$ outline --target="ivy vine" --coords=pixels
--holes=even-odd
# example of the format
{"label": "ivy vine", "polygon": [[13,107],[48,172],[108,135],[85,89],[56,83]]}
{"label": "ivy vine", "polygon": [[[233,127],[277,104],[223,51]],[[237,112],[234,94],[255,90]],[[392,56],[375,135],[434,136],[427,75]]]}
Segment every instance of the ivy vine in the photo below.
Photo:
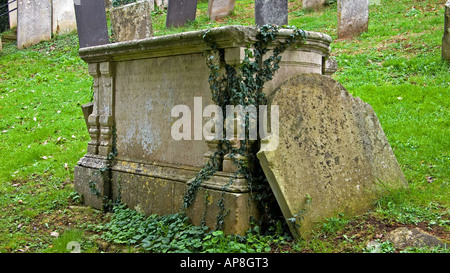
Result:
{"label": "ivy vine", "polygon": [[[305,31],[293,27],[289,27],[293,32],[283,41],[277,41],[279,27],[275,25],[263,25],[258,31],[253,49],[247,48],[242,63],[237,67],[225,63],[223,50],[214,42],[209,29],[204,33],[203,39],[211,49],[206,52],[206,61],[210,70],[209,83],[213,100],[224,112],[222,116],[226,116],[225,110],[227,105],[258,106],[267,104],[267,99],[263,92],[264,84],[272,79],[279,67],[283,52],[293,44],[305,43],[306,39]],[[192,180],[184,197],[183,208],[187,208],[195,201],[198,190],[202,183],[210,179],[217,171],[221,170],[224,157],[230,156],[238,170],[222,190],[222,198],[218,201],[219,211],[217,218],[216,229],[222,229],[225,217],[227,212],[225,206],[224,193],[237,177],[245,178],[254,198],[259,205],[262,217],[260,227],[264,223],[271,225],[278,221],[281,214],[278,206],[269,185],[256,156],[259,149],[259,143],[249,139],[249,113],[245,117],[245,139],[241,141],[237,149],[228,139],[219,140],[217,150]],[[264,59],[265,55],[272,50],[272,55]]]}

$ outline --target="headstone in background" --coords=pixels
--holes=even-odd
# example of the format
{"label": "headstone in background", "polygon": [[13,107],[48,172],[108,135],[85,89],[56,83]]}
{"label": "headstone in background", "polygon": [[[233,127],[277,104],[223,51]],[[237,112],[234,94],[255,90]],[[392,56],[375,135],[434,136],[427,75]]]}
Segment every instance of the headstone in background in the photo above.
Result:
{"label": "headstone in background", "polygon": [[[261,141],[261,149],[257,155],[272,190],[294,236],[308,237],[319,222],[323,221],[341,212],[350,217],[362,214],[372,207],[373,202],[391,190],[407,187],[407,183],[378,119],[371,106],[360,99],[352,96],[341,84],[327,76],[312,74],[301,74],[286,81],[268,97],[268,107],[278,105],[279,112],[278,119],[279,129],[267,145],[265,139]],[[269,121],[273,129],[274,120]]]}
{"label": "headstone in background", "polygon": [[163,9],[168,7],[168,4],[169,0],[155,0],[155,4],[158,8]]}
{"label": "headstone in background", "polygon": [[446,2],[445,9],[445,19],[444,30],[444,34],[442,42],[442,58],[445,60],[450,61],[450,0]]}
{"label": "headstone in background", "polygon": [[197,0],[178,0],[176,1],[171,1],[168,3],[168,7],[166,23],[166,27],[179,27],[185,25],[189,21],[195,21],[196,16],[197,4]]}
{"label": "headstone in background", "polygon": [[135,40],[147,38],[152,37],[153,33],[151,17],[151,12],[154,8],[153,1],[149,2],[150,1],[142,1],[118,7],[111,9],[110,16],[111,22],[112,28],[113,26],[115,40],[118,42]]}
{"label": "headstone in background", "polygon": [[104,0],[74,0],[75,11],[80,48],[101,45],[109,43],[109,39],[106,15],[105,8],[105,4]]}
{"label": "headstone in background", "polygon": [[326,1],[327,0],[303,0],[303,8],[309,8],[316,9],[324,6]]}
{"label": "headstone in background", "polygon": [[20,49],[25,48],[38,43],[44,40],[50,40],[52,33],[52,3],[48,0],[36,0],[32,1],[28,0],[18,0],[18,6],[17,47]]}
{"label": "headstone in background", "polygon": [[234,9],[236,0],[209,0],[208,9],[208,15],[211,20],[214,20],[222,18],[227,16],[231,14]]}
{"label": "headstone in background", "polygon": [[354,37],[368,30],[369,14],[369,0],[338,0],[337,4],[338,30],[338,38],[349,38]]}
{"label": "headstone in background", "polygon": [[338,65],[337,60],[331,57],[327,58],[324,65],[323,66],[323,75],[331,77],[338,69]]}
{"label": "headstone in background", "polygon": [[[17,27],[17,10],[13,11],[14,12],[9,13],[9,17],[10,27],[11,29],[15,27]],[[17,9],[17,1],[13,2],[8,4],[8,10],[10,11],[15,9],[16,7]],[[10,2],[10,0],[7,1]]]}
{"label": "headstone in background", "polygon": [[272,24],[280,26],[288,24],[288,0],[255,0],[255,21],[258,26],[262,26],[268,24]]}
{"label": "headstone in background", "polygon": [[74,6],[74,0],[53,0],[53,17],[52,33],[63,34],[69,33],[76,30],[76,22]]}

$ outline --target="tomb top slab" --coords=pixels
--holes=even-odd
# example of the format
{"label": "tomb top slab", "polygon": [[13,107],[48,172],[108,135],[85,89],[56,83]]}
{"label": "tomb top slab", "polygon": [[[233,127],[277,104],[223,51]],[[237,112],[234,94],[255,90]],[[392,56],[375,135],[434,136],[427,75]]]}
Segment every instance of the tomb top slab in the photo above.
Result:
{"label": "tomb top slab", "polygon": [[[79,50],[80,57],[87,62],[121,61],[156,57],[180,55],[187,54],[202,53],[209,48],[202,37],[206,30],[199,30],[149,38],[138,40],[115,43],[83,48]],[[258,32],[258,28],[254,27],[235,25],[215,28],[210,30],[210,34],[214,42],[216,42],[219,48],[232,48],[247,47],[249,43],[253,43],[257,41],[256,37]],[[330,36],[322,33],[306,31],[306,44],[302,45],[302,50],[319,53],[325,57],[328,57],[332,40]],[[278,39],[283,40],[294,32],[288,29],[280,29]]]}

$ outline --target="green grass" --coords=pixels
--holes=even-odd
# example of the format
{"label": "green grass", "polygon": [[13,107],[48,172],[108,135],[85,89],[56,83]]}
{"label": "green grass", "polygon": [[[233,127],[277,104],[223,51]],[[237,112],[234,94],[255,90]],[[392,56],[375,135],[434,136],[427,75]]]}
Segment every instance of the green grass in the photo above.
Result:
{"label": "green grass", "polygon": [[[342,215],[330,218],[309,241],[294,241],[279,237],[265,237],[253,231],[243,238],[229,237],[219,233],[204,233],[202,239],[186,241],[186,246],[192,243],[199,250],[198,240],[203,243],[201,250],[211,252],[250,251],[270,251],[309,252],[366,252],[367,242],[379,240],[379,234],[386,234],[385,225],[400,225],[417,226],[440,235],[443,239],[450,240],[450,154],[449,120],[450,94],[450,66],[440,59],[444,19],[444,0],[412,0],[382,1],[382,5],[370,5],[370,22],[369,31],[353,39],[337,40],[336,2],[316,12],[301,9],[301,1],[289,1],[290,24],[306,30],[324,32],[335,39],[332,45],[332,56],[338,61],[339,69],[333,77],[346,87],[354,96],[360,97],[374,108],[408,182],[410,189],[393,192],[377,201],[373,210],[366,215],[349,219]],[[67,252],[67,242],[80,241],[82,252],[131,252],[149,250],[156,252],[155,244],[164,242],[163,235],[150,237],[121,228],[120,224],[102,213],[91,209],[78,209],[79,198],[73,190],[73,168],[86,151],[88,136],[80,106],[91,99],[92,78],[87,74],[87,66],[78,56],[77,34],[68,34],[23,50],[17,50],[15,44],[5,44],[0,58],[0,252]],[[197,20],[181,28],[165,29],[165,11],[153,12],[154,35],[162,35],[234,24],[253,25],[254,0],[238,0],[233,14],[218,21],[210,21],[207,16],[207,1],[201,0],[198,6]],[[127,235],[126,249],[111,247],[119,238],[117,234]],[[448,252],[448,249],[411,249],[410,252]],[[148,244],[139,249],[133,246],[138,235]],[[397,251],[387,242],[381,242],[386,252]],[[192,230],[183,223],[176,227],[187,234]],[[52,237],[51,232],[59,232],[59,238]],[[183,246],[178,244],[170,245],[176,249]],[[161,224],[168,219],[159,219]]]}

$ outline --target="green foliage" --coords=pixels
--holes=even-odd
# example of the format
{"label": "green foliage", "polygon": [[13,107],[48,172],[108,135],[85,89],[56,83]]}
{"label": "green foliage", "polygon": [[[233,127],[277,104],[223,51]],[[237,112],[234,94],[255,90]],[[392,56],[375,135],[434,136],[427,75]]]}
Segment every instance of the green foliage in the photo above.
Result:
{"label": "green foliage", "polygon": [[52,243],[52,247],[46,249],[42,253],[71,253],[69,252],[78,253],[92,253],[97,251],[97,246],[94,242],[86,238],[82,230],[73,229],[69,229],[61,235],[55,239],[54,239]]}
{"label": "green foliage", "polygon": [[206,227],[195,226],[190,223],[188,218],[184,214],[179,213],[162,216],[153,215],[147,216],[127,207],[123,203],[114,207],[113,214],[109,222],[103,226],[97,227],[97,230],[103,232],[101,238],[113,243],[120,244],[134,245],[141,250],[145,252],[160,253],[187,253],[196,252],[219,253],[259,253],[272,251],[271,245],[276,247],[288,244],[289,236],[285,235],[281,235],[281,228],[278,224],[278,229],[271,235],[262,235],[258,226],[249,230],[245,236],[233,235],[225,235],[222,230],[211,231]]}
{"label": "green foliage", "polygon": [[342,217],[345,215],[341,214],[340,213],[338,217],[333,217],[329,218],[324,222],[322,224],[322,231],[326,234],[332,234],[343,228],[345,226],[346,226],[349,221],[349,220]]}
{"label": "green foliage", "polygon": [[406,202],[400,202],[391,196],[388,196],[381,199],[377,202],[377,207],[376,211],[380,216],[391,219],[404,224],[417,224],[421,222],[427,222],[429,226],[435,225],[445,227],[450,227],[450,209],[443,209],[443,207],[437,203],[431,202],[425,206],[419,206]]}
{"label": "green foliage", "polygon": [[197,252],[202,246],[201,239],[206,232],[206,228],[190,225],[187,217],[182,214],[174,214],[163,216],[152,215],[148,217],[132,209],[126,208],[125,204],[114,206],[114,213],[110,222],[100,229],[105,231],[102,236],[103,239],[120,244],[133,244],[148,252]]}
{"label": "green foliage", "polygon": [[393,253],[395,252],[395,248],[393,244],[391,242],[387,241],[381,241],[378,239],[372,242],[376,243],[371,246],[373,247],[367,247],[364,249],[364,253]]}

